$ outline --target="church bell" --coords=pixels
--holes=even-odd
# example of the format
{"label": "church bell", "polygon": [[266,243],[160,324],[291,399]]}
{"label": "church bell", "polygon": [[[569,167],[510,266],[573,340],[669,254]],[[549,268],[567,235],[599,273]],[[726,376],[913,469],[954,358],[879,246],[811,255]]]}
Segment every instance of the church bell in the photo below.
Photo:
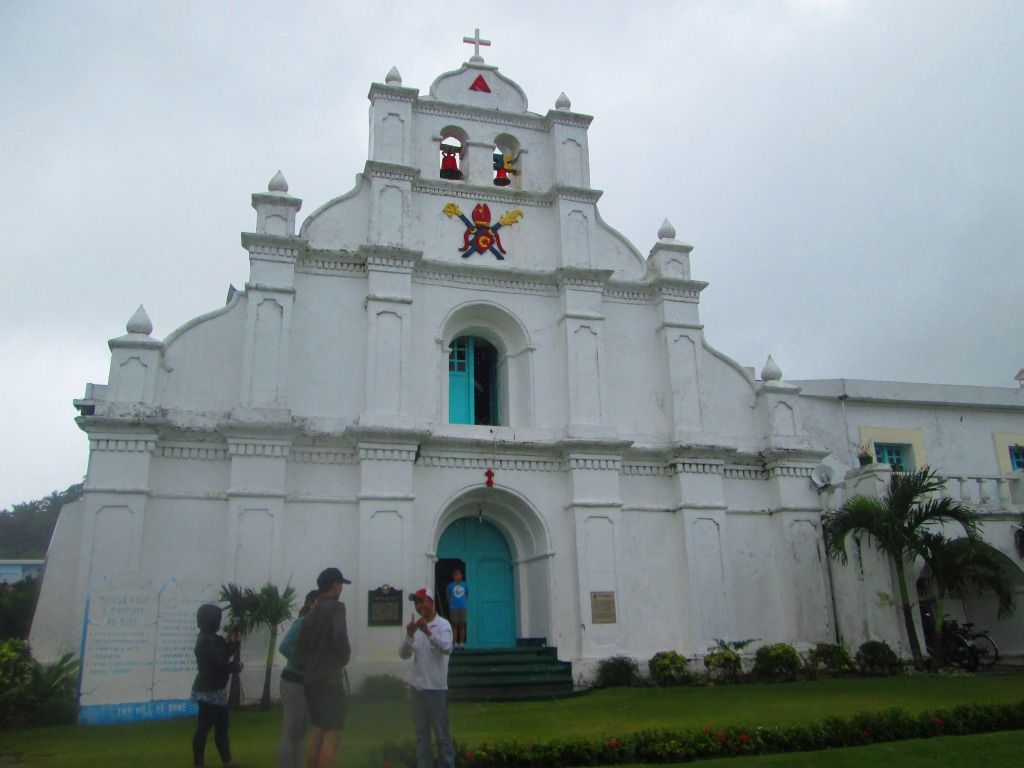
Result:
{"label": "church bell", "polygon": [[442,153],[440,177],[444,179],[455,180],[462,180],[462,174],[458,167],[455,151],[442,146]]}
{"label": "church bell", "polygon": [[493,165],[495,172],[495,176],[493,182],[495,186],[508,186],[511,182],[509,175],[512,163],[512,158],[496,152],[493,156]]}

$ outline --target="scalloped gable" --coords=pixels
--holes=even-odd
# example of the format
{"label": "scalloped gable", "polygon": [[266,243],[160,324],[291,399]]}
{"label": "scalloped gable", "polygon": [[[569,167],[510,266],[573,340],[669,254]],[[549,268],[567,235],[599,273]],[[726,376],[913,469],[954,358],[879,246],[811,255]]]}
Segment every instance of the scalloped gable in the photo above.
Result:
{"label": "scalloped gable", "polygon": [[432,82],[429,92],[431,98],[446,102],[511,112],[526,113],[528,105],[527,98],[520,86],[500,73],[496,66],[467,62],[460,69],[442,74]]}

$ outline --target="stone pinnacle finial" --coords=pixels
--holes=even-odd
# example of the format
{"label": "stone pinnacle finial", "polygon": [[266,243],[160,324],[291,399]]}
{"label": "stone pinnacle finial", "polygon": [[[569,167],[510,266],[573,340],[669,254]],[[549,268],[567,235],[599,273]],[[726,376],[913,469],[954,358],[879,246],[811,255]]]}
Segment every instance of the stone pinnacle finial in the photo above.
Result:
{"label": "stone pinnacle finial", "polygon": [[152,323],[143,306],[141,304],[126,324],[126,329],[127,333],[132,334],[150,335],[153,329]]}
{"label": "stone pinnacle finial", "polygon": [[272,193],[287,193],[289,188],[286,180],[281,171],[279,170],[268,183],[268,191]]}
{"label": "stone pinnacle finial", "polygon": [[562,91],[555,102],[555,109],[561,111],[569,111],[571,108],[571,102],[568,96]]}
{"label": "stone pinnacle finial", "polygon": [[398,86],[402,85],[402,78],[399,71],[396,66],[392,66],[385,77],[385,84],[388,85]]}
{"label": "stone pinnacle finial", "polygon": [[761,372],[761,379],[764,381],[778,381],[782,379],[782,369],[776,364],[771,355],[769,355],[765,364]]}
{"label": "stone pinnacle finial", "polygon": [[676,230],[666,217],[657,233],[659,238],[663,240],[674,240],[676,237]]}

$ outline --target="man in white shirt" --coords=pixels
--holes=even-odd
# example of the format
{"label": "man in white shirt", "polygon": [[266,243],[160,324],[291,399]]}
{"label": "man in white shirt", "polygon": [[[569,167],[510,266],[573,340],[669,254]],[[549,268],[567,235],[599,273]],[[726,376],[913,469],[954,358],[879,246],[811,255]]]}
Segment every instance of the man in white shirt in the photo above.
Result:
{"label": "man in white shirt", "polygon": [[449,658],[453,645],[451,624],[435,612],[433,591],[425,586],[408,597],[413,601],[418,618],[414,615],[406,626],[406,633],[399,650],[402,659],[414,657],[411,681],[411,706],[417,742],[417,768],[433,768],[433,751],[431,741],[431,728],[437,741],[441,768],[454,768],[454,753],[449,726],[447,673]]}

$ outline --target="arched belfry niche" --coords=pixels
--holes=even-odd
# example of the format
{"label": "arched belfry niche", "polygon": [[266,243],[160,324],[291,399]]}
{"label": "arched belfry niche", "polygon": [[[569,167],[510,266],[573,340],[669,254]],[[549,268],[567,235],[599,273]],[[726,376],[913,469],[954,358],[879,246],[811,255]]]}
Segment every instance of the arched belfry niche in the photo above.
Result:
{"label": "arched belfry niche", "polygon": [[[442,374],[441,400],[439,411],[446,423],[485,424],[491,426],[529,427],[533,425],[533,382],[531,354],[533,349],[525,327],[509,310],[495,303],[475,301],[454,307],[442,323],[439,334],[439,364]],[[474,386],[473,373],[485,373],[490,379],[476,381],[476,396],[488,398],[490,421],[464,418],[466,412],[473,413],[473,404],[459,408],[460,388]],[[474,367],[472,357],[475,348],[486,353],[486,359],[479,364],[489,366],[487,371]],[[494,387],[485,393],[481,393],[481,387]]]}
{"label": "arched belfry niche", "polygon": [[[475,639],[489,646],[513,644],[517,637],[551,637],[551,549],[549,532],[542,517],[527,499],[514,491],[496,486],[492,488],[475,488],[459,492],[447,502],[437,520],[433,536],[438,565],[443,565],[453,557],[467,562],[466,577],[470,593],[470,645]],[[499,575],[507,567],[508,586],[494,591],[486,573],[481,573],[480,568],[486,568]],[[445,586],[441,577],[435,587],[441,591]],[[502,540],[507,548],[507,555],[502,553]],[[480,547],[486,551],[474,552],[472,547]],[[490,622],[492,626],[483,626],[480,622]],[[507,557],[507,563],[501,563],[502,557]]]}

